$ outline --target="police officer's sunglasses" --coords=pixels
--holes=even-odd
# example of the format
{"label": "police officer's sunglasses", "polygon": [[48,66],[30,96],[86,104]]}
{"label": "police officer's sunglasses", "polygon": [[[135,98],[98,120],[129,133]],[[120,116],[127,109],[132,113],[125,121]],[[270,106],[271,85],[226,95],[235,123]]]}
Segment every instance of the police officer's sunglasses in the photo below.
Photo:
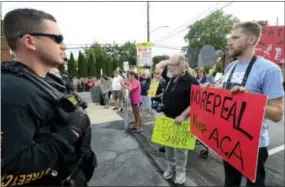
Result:
{"label": "police officer's sunglasses", "polygon": [[22,37],[27,34],[31,35],[32,36],[41,36],[53,38],[54,40],[57,44],[61,44],[62,43],[64,38],[63,39],[63,35],[50,34],[40,33],[23,33],[25,34],[21,34],[20,37]]}

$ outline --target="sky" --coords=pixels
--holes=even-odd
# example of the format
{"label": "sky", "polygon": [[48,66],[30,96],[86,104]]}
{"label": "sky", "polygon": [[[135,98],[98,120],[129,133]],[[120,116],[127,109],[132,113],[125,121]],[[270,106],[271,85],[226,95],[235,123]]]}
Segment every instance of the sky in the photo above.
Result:
{"label": "sky", "polygon": [[[80,49],[77,48],[85,45],[89,45],[97,41],[101,43],[110,43],[115,42],[119,44],[123,44],[127,41],[146,42],[147,38],[147,22],[146,15],[147,6],[146,2],[1,2],[2,13],[2,18],[9,11],[16,8],[33,8],[45,11],[51,14],[56,18],[68,48],[67,53],[68,57],[72,51],[76,58]],[[152,48],[153,55],[172,55],[180,52],[180,47],[187,45],[183,39],[187,32],[186,26],[208,15],[213,11],[223,7],[224,13],[232,14],[242,21],[255,20],[268,20],[270,25],[276,25],[277,17],[279,25],[285,25],[284,20],[284,2],[234,2],[230,4],[227,2],[150,2],[150,41],[157,45]]]}

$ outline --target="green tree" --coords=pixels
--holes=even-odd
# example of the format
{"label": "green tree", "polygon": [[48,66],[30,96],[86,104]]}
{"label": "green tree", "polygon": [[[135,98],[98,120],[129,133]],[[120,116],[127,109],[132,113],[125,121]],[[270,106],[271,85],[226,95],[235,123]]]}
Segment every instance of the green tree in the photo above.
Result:
{"label": "green tree", "polygon": [[88,77],[92,77],[96,76],[96,71],[95,67],[96,69],[95,65],[96,67],[96,62],[94,57],[92,53],[89,55],[88,62]]}
{"label": "green tree", "polygon": [[130,65],[136,65],[137,55],[136,46],[135,42],[131,42],[129,41],[127,42],[121,46],[120,46],[119,50],[120,62],[120,67],[123,68],[123,64],[121,64],[125,61],[128,61]]}
{"label": "green tree", "polygon": [[84,56],[81,52],[80,50],[78,60],[78,74],[79,78],[83,77],[87,77],[88,75],[87,68],[87,64]]}
{"label": "green tree", "polygon": [[268,25],[268,21],[266,20],[260,20],[255,22],[259,23],[261,26],[267,26]]}
{"label": "green tree", "polygon": [[60,64],[58,68],[61,74],[65,74],[66,73],[65,70],[65,66],[64,68],[65,64],[65,63],[61,64]]}
{"label": "green tree", "polygon": [[96,74],[95,72],[96,77],[100,77],[101,75],[101,69],[103,69],[102,65],[103,63],[103,55],[102,54],[98,54],[96,57],[96,69],[95,67],[96,71]]}
{"label": "green tree", "polygon": [[77,69],[76,64],[73,53],[71,53],[70,56],[69,60],[67,66],[68,64],[68,76],[74,78],[72,77],[77,77]]}
{"label": "green tree", "polygon": [[184,38],[188,45],[187,47],[194,48],[192,49],[200,50],[205,44],[211,45],[217,49],[225,49],[227,40],[227,36],[230,32],[231,29],[234,24],[240,22],[237,18],[230,14],[225,14],[221,9],[220,11],[216,11],[209,16],[201,20],[197,21],[193,24],[188,27],[189,31],[188,32]]}
{"label": "green tree", "polygon": [[159,56],[154,56],[152,59],[153,63],[152,67],[153,71],[155,69],[155,65],[163,60],[165,60],[169,59],[169,56],[165,55],[157,55]]}
{"label": "green tree", "polygon": [[121,46],[115,43],[109,44],[105,44],[103,45],[97,42],[96,42],[89,47],[90,48],[85,48],[85,54],[87,57],[91,53],[95,54],[96,62],[96,76],[100,76],[100,69],[102,69],[104,74],[107,74],[112,75],[114,70],[118,67],[123,68],[123,63],[124,61],[128,61],[131,65],[136,65],[136,46],[135,42],[127,42]]}

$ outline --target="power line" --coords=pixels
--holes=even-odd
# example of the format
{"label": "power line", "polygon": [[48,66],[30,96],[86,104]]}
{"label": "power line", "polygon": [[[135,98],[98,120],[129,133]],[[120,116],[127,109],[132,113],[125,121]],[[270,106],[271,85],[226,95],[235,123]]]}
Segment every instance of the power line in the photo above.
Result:
{"label": "power line", "polygon": [[[188,26],[185,28],[184,28],[181,30],[177,32],[176,32],[173,34],[167,37],[168,36],[161,38],[162,39],[156,41],[156,43],[161,43],[161,42],[171,38],[179,33],[183,32],[184,31],[189,28],[188,27]],[[228,3],[222,7],[214,11],[208,15],[201,19],[199,20],[202,20],[210,16],[214,13],[218,11],[223,9],[233,3],[234,2],[230,2]]]}
{"label": "power line", "polygon": [[[183,27],[188,26],[191,22],[198,17],[199,17],[205,13],[209,11],[211,10],[209,9],[213,9],[213,6],[210,6],[210,7],[201,13],[197,14],[194,18],[194,19],[192,19],[177,27],[176,28],[165,35],[154,41],[158,41],[162,39],[163,38],[164,38],[173,33],[179,29]],[[218,4],[217,2],[216,4]]]}
{"label": "power line", "polygon": [[177,50],[181,51],[183,49],[181,48],[174,47],[170,46],[160,45],[153,45],[153,47],[158,48],[164,48],[168,49]]}

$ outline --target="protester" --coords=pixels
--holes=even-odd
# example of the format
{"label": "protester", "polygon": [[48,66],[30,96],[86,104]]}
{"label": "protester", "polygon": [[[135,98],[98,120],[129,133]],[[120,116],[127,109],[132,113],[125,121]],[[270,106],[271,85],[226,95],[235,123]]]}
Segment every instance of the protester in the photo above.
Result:
{"label": "protester", "polygon": [[102,100],[101,98],[103,94],[100,85],[101,84],[100,79],[98,80],[96,80],[94,85],[90,90],[90,95],[93,103],[98,104],[102,104]]}
{"label": "protester", "polygon": [[141,106],[141,113],[142,115],[145,111],[146,113],[146,118],[149,118],[151,113],[151,101],[149,97],[148,96],[148,92],[150,88],[151,80],[147,73],[148,72],[143,71],[141,74],[140,78],[141,88],[142,105]]}
{"label": "protester", "polygon": [[113,99],[115,102],[115,108],[114,106],[113,110],[123,111],[122,106],[123,99],[123,95],[122,88],[120,83],[123,79],[123,78],[119,73],[119,71],[115,71],[114,73],[114,77],[112,81],[112,95]]}
{"label": "protester", "polygon": [[212,84],[214,83],[214,79],[213,75],[215,71],[216,67],[216,65],[214,65],[213,68],[210,69],[208,73],[207,74],[203,67],[198,68],[197,71],[197,77],[200,83],[203,84],[208,83]]}
{"label": "protester", "polygon": [[109,93],[112,89],[112,79],[111,79],[105,75],[102,75],[101,81],[101,85],[100,85],[102,92],[103,95],[105,108],[109,108],[110,104],[109,95]]}
{"label": "protester", "polygon": [[71,81],[71,82],[73,86],[74,91],[77,92],[77,87],[78,79],[75,77],[73,77]]}
{"label": "protester", "polygon": [[154,110],[155,118],[158,114],[162,114],[161,113],[157,113],[156,111],[157,107],[161,105],[162,103],[162,99],[164,90],[166,85],[166,81],[162,78],[162,71],[160,70],[156,70],[155,69],[154,74],[153,82],[159,82],[159,85],[156,91],[156,92],[155,96],[151,97],[151,101],[152,107]]}
{"label": "protester", "polygon": [[92,78],[88,78],[87,81],[87,91],[88,91],[94,86],[95,82]]}
{"label": "protester", "polygon": [[[174,125],[178,125],[189,117],[190,111],[190,90],[192,85],[199,85],[198,81],[195,77],[191,75],[194,72],[189,67],[188,63],[188,59],[183,55],[173,55],[169,61],[164,61],[156,65],[156,69],[163,70],[167,65],[167,75],[170,79],[165,89],[163,96],[163,106],[161,109],[165,116],[174,119],[175,123]],[[165,147],[166,158],[168,162],[167,164],[167,168],[162,176],[166,179],[171,179],[175,172],[175,178],[174,183],[179,184],[183,184],[185,181],[185,169],[187,162],[187,158],[188,152],[186,149],[182,149],[167,147]]]}
{"label": "protester", "polygon": [[[232,28],[231,35],[228,41],[229,53],[230,57],[237,57],[238,59],[227,66],[225,70],[225,75],[222,82],[225,89],[230,89],[232,93],[243,92],[250,92],[268,95],[268,101],[265,110],[265,115],[261,132],[258,156],[256,180],[254,183],[247,179],[247,186],[265,186],[265,179],[266,175],[265,166],[268,156],[269,136],[268,132],[269,120],[275,122],[279,122],[282,118],[284,107],[284,92],[282,86],[283,77],[280,68],[274,63],[262,57],[256,57],[254,54],[256,46],[259,41],[261,34],[261,28],[259,24],[254,22],[244,22],[236,25]],[[236,169],[224,160],[225,181],[224,186],[240,186],[242,177],[242,174]]]}
{"label": "protester", "polygon": [[[165,81],[165,86],[169,83],[167,82],[171,79],[168,77],[167,76],[167,68],[166,66],[163,70],[159,70],[157,71],[162,71],[161,77],[162,75],[162,77]],[[159,152],[164,153],[165,153],[165,148],[166,147],[162,146],[159,148]],[[193,76],[196,77],[196,76],[197,75]]]}
{"label": "protester", "polygon": [[137,73],[133,71],[129,71],[128,77],[129,79],[128,81],[124,80],[121,81],[121,86],[129,90],[130,93],[129,94],[131,104],[134,117],[134,127],[130,129],[134,132],[139,133],[143,131],[142,122],[142,120],[140,114],[140,107],[142,100],[140,93],[141,93],[141,87],[140,83],[138,79],[138,75]]}

